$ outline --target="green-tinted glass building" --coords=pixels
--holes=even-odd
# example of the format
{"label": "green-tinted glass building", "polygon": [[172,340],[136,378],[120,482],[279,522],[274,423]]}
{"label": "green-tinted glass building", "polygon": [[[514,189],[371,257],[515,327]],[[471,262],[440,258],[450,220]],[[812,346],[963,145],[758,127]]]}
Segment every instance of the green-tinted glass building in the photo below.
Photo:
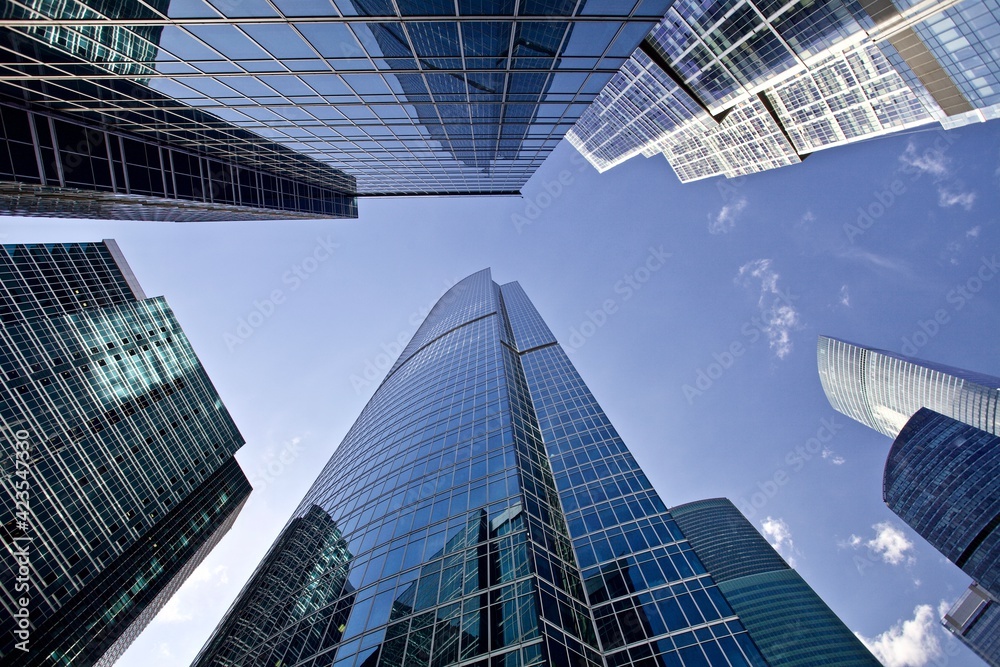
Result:
{"label": "green-tinted glass building", "polygon": [[95,243],[0,246],[0,526],[3,564],[0,568],[0,662],[6,665],[109,665],[115,661],[231,526],[252,488],[232,455],[244,442],[164,298],[146,298],[113,240]]}
{"label": "green-tinted glass building", "polygon": [[697,555],[712,574],[721,592],[743,623],[769,665],[779,667],[879,666],[879,662],[801,577],[792,569],[728,499],[720,498],[694,502],[671,508],[670,512]]}
{"label": "green-tinted glass building", "polygon": [[[497,285],[486,269],[456,284],[435,305],[311,488],[275,544],[194,663],[199,667],[254,665],[362,667],[449,666],[489,667],[568,666],[765,667],[768,663],[577,372],[518,282]],[[297,538],[306,524],[321,525],[344,542],[335,559],[323,558],[321,543]],[[306,563],[299,573],[280,574],[291,563]],[[278,592],[284,604],[264,604]]]}

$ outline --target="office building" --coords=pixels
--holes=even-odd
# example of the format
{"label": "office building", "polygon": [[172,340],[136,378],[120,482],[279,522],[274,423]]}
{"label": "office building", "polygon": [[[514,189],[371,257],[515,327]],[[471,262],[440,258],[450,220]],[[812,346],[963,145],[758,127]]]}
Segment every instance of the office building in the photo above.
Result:
{"label": "office building", "polygon": [[936,122],[949,128],[1000,116],[1000,66],[991,54],[1000,25],[1000,2],[975,0],[930,5],[908,0],[850,0],[798,1],[782,4],[751,0],[730,3],[678,0],[566,137],[601,172],[637,155],[664,155],[682,183],[722,174],[729,178],[798,163],[812,152]]}
{"label": "office building", "polygon": [[720,591],[743,623],[769,665],[805,667],[860,666],[878,667],[880,663],[802,578],[785,561],[728,499],[720,498],[693,502],[671,508],[670,512],[701,561],[712,575]]}
{"label": "office building", "polygon": [[943,619],[943,625],[991,667],[1000,667],[1000,603],[981,588],[973,583],[966,592],[952,607]]}
{"label": "office building", "polygon": [[337,628],[345,624],[353,602],[354,587],[346,577],[353,557],[335,523],[320,506],[314,505],[301,516],[292,520],[263,561],[252,583],[241,596],[237,604],[227,612],[225,623],[216,634],[217,642],[202,651],[215,655],[223,664],[241,664],[242,656],[266,640],[272,634],[317,612],[323,623],[312,621],[317,647],[323,646],[327,621]]}
{"label": "office building", "polygon": [[10,155],[0,154],[0,210],[12,214],[181,220],[298,217],[357,217],[357,196],[407,195],[515,195],[666,10],[669,0],[610,4],[584,0],[525,0],[521,2],[386,2],[379,0],[210,2],[206,0],[157,0],[153,2],[25,0],[6,4],[0,16],[0,60],[6,73],[0,91]]}
{"label": "office building", "polygon": [[1000,379],[990,376],[913,358],[889,351],[859,346],[836,338],[820,336],[817,351],[819,374],[823,389],[833,408],[851,418],[892,438],[896,438],[905,424],[919,409],[924,407],[993,434],[999,436]]}
{"label": "office building", "polygon": [[[766,666],[766,661],[566,355],[517,282],[497,285],[485,269],[457,283],[433,307],[307,494],[279,538],[194,663],[199,666],[332,664],[338,667],[389,665],[586,665],[622,667],[633,664]],[[324,526],[341,540],[337,558],[322,560],[319,543],[303,544],[294,537],[307,520]],[[280,577],[280,563],[324,563],[307,577]],[[282,599],[302,601],[290,615],[284,606],[261,604],[280,579]]]}
{"label": "office building", "polygon": [[1000,596],[1000,437],[923,407],[909,420],[893,443],[884,470],[883,495],[887,506],[947,558],[957,565],[995,598]]}
{"label": "office building", "polygon": [[[0,150],[0,213],[11,215],[176,221],[357,217],[354,179],[339,171],[263,137],[223,122],[193,106],[183,105],[153,89],[165,24],[141,24],[150,6],[120,1],[94,0],[88,3],[35,1],[5,4],[0,11],[0,57],[6,76],[0,84],[0,130],[5,144]],[[151,5],[165,12],[170,3],[159,0]]]}
{"label": "office building", "polygon": [[1000,405],[1000,379],[882,350],[863,347],[821,335],[818,344],[818,368],[824,392],[834,409],[894,439],[883,473],[883,498],[889,508],[942,554],[974,579],[971,589],[952,607],[943,625],[992,666],[1000,663],[1000,643],[996,629],[1000,627],[1000,612],[996,602],[1000,589],[1000,441],[996,408]]}
{"label": "office building", "polygon": [[6,665],[111,665],[231,527],[252,488],[232,455],[244,442],[164,298],[145,296],[114,241],[96,243],[5,245],[0,248],[0,441],[0,539],[3,543],[3,566],[0,570],[0,662]]}

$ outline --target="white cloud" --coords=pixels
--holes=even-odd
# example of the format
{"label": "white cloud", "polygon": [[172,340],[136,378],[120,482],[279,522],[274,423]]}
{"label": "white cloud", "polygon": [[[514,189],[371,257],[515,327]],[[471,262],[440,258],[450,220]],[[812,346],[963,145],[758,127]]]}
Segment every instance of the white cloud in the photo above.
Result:
{"label": "white cloud", "polygon": [[898,565],[903,564],[912,565],[917,561],[911,554],[914,545],[899,528],[888,522],[881,522],[871,526],[875,531],[875,537],[866,541],[856,535],[852,535],[847,543],[843,545],[857,548],[864,544],[874,555],[879,557],[884,562],[891,565]]}
{"label": "white cloud", "polygon": [[894,271],[903,274],[910,275],[910,270],[908,266],[902,262],[883,255],[853,247],[843,252],[839,255],[847,259],[862,261],[878,268]]}
{"label": "white cloud", "polygon": [[876,530],[876,537],[867,542],[867,546],[881,556],[886,563],[897,565],[905,561],[911,564],[916,561],[913,556],[908,556],[907,552],[912,550],[914,545],[900,529],[887,522],[881,522],[872,527]]}
{"label": "white cloud", "polygon": [[182,606],[180,596],[174,594],[157,614],[156,620],[167,623],[179,623],[189,621],[194,618],[193,614],[189,611],[185,611]]}
{"label": "white cloud", "polygon": [[951,184],[941,184],[937,186],[939,206],[945,208],[956,206],[960,206],[967,211],[971,210],[977,197],[976,193],[972,191],[963,191],[961,183],[955,181],[950,166],[951,160],[939,149],[928,149],[919,154],[914,142],[909,142],[903,153],[899,156],[899,160],[905,167],[909,171],[920,175],[929,174],[937,181],[950,180]]}
{"label": "white cloud", "polygon": [[779,359],[784,359],[793,349],[790,332],[801,327],[801,321],[798,312],[791,303],[794,299],[792,295],[778,286],[779,274],[772,270],[772,259],[759,259],[745,264],[739,268],[736,282],[748,286],[755,280],[760,281],[760,295],[758,301],[761,316],[754,322],[768,337],[769,345]]}
{"label": "white cloud", "polygon": [[821,453],[822,458],[829,461],[835,465],[842,465],[847,461],[842,456],[838,455],[832,450],[828,448],[824,448]]}
{"label": "white cloud", "polygon": [[787,561],[790,566],[795,567],[796,561],[794,554],[798,553],[794,546],[790,529],[787,523],[781,518],[776,519],[769,516],[761,523],[762,533],[774,549]]}
{"label": "white cloud", "polygon": [[187,581],[190,582],[189,586],[214,581],[215,585],[218,586],[228,583],[228,568],[224,565],[218,565],[211,569],[203,562],[189,577]]}
{"label": "white cloud", "polygon": [[947,187],[938,187],[939,199],[939,205],[942,207],[949,207],[958,205],[967,211],[971,210],[977,196],[975,192],[956,192]]}
{"label": "white cloud", "polygon": [[850,295],[848,285],[845,284],[841,287],[839,297],[840,304],[846,307],[850,307],[851,303],[850,299]]}
{"label": "white cloud", "polygon": [[922,667],[942,656],[943,652],[938,636],[938,622],[931,604],[917,605],[914,611],[914,618],[898,622],[889,629],[872,638],[868,638],[859,633],[855,633],[871,652],[887,667]]}
{"label": "white cloud", "polygon": [[727,233],[733,229],[739,216],[746,207],[748,203],[746,199],[742,197],[737,200],[729,204],[725,204],[714,217],[710,214],[708,217],[708,228],[711,234],[718,234]]}
{"label": "white cloud", "polygon": [[966,231],[965,237],[970,238],[978,238],[980,234],[981,230],[981,225],[977,225]]}
{"label": "white cloud", "polygon": [[949,159],[939,150],[928,150],[918,155],[916,145],[910,141],[903,153],[898,160],[910,169],[922,174],[930,174],[941,178],[949,174]]}
{"label": "white cloud", "polygon": [[211,568],[204,562],[192,572],[179,591],[172,596],[157,615],[156,620],[168,623],[180,623],[193,620],[194,616],[193,610],[199,607],[198,599],[203,595],[212,596],[213,592],[204,593],[200,590],[207,586],[219,587],[228,583],[228,568],[224,565],[217,565]]}

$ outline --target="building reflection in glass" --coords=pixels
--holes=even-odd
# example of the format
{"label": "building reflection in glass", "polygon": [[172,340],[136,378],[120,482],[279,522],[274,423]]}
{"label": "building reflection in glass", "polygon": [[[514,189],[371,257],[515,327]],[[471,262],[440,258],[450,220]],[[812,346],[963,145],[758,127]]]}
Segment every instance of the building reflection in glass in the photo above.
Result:
{"label": "building reflection in glass", "polygon": [[[222,665],[275,664],[267,657],[272,653],[283,654],[294,640],[301,646],[309,644],[313,651],[337,642],[353,603],[354,589],[347,577],[352,559],[348,546],[336,524],[320,506],[314,505],[302,516],[296,517],[289,523],[228,614],[223,633],[203,649],[196,662]],[[293,626],[297,631],[294,637],[286,630]],[[332,631],[323,638],[328,625]]]}

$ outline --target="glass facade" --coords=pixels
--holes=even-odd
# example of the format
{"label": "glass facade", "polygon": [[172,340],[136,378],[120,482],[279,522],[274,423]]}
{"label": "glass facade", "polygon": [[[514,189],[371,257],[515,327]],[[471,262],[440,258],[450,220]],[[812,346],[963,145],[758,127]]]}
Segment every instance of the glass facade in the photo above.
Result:
{"label": "glass facade", "polygon": [[[2,422],[0,473],[0,537],[4,544],[4,566],[0,574],[0,604],[4,609],[0,654],[5,664],[97,664],[117,657],[228,529],[251,489],[232,456],[244,442],[163,297],[146,299],[113,240],[97,243],[0,246],[0,415]],[[29,595],[32,651],[26,654],[14,648],[14,614],[23,595]],[[29,581],[19,580],[18,552],[27,543]]]}
{"label": "glass facade", "polygon": [[1000,667],[1000,602],[976,584],[972,584],[963,596],[955,604],[945,616],[942,622],[944,626],[991,667]]}
{"label": "glass facade", "polygon": [[[947,8],[915,26],[914,31],[973,108],[980,109],[997,105],[1000,101],[1000,59],[996,56],[1000,45],[1000,0],[965,0]],[[893,0],[902,10],[918,4],[913,0]]]}
{"label": "glass facade", "polygon": [[729,500],[720,498],[698,501],[671,508],[672,515],[697,555],[712,574],[720,591],[744,624],[769,665],[774,667],[879,666],[879,662],[801,577],[791,568]]}
{"label": "glass facade", "polygon": [[[12,48],[0,57],[10,74],[6,84],[13,98],[28,90],[47,108],[78,113],[141,135],[169,135],[178,151],[192,151],[206,160],[204,137],[224,146],[225,162],[239,165],[243,154],[268,162],[269,172],[291,180],[294,188],[318,187],[342,193],[342,203],[327,215],[354,215],[354,195],[453,194],[516,194],[666,10],[670,0],[603,2],[596,0],[549,0],[388,2],[384,0],[276,1],[157,0],[146,4],[113,0],[27,0],[7,4],[3,25]],[[162,115],[168,124],[149,122]]]}
{"label": "glass facade", "polygon": [[801,158],[775,115],[769,100],[763,96],[755,96],[733,108],[717,126],[708,132],[700,125],[688,126],[677,132],[659,147],[682,183],[722,174],[729,178],[801,162]]}
{"label": "glass facade", "polygon": [[[356,667],[473,665],[477,667],[651,665],[685,667],[766,665],[755,644],[519,284],[497,285],[486,269],[459,282],[441,298],[418,329],[196,661],[197,666],[271,665]],[[322,527],[323,539],[302,539],[306,525]]]}
{"label": "glass facade", "polygon": [[0,85],[0,133],[5,141],[0,153],[0,211],[9,214],[183,221],[299,217],[356,217],[355,184],[351,177],[253,133],[217,121],[215,117],[155,92],[149,86],[164,26],[99,20],[135,11],[135,3],[94,0],[88,4],[64,0],[37,0],[25,4],[7,3],[0,9],[0,21],[20,23],[22,28],[0,27],[0,58],[8,75]]}
{"label": "glass facade", "polygon": [[999,436],[1000,379],[994,377],[908,357],[889,351],[863,347],[830,337],[819,336],[817,357],[819,373],[824,392],[834,409],[894,439],[906,423],[920,408],[925,407]]}
{"label": "glass facade", "polygon": [[811,152],[938,121],[948,128],[1000,116],[1000,103],[994,98],[997,42],[1000,37],[1000,5],[997,0],[984,3],[972,0],[934,12],[904,1],[899,9],[888,0],[860,3],[850,0],[801,1],[778,3],[761,0],[701,2],[677,1],[567,135],[570,142],[601,172],[637,155],[664,154],[682,183],[717,175],[733,177],[797,163]]}
{"label": "glass facade", "polygon": [[882,496],[888,506],[941,553],[968,574],[985,590],[995,597],[1000,597],[1000,494],[997,482],[1000,477],[1000,437],[923,407],[907,423],[893,444],[885,466]]}

